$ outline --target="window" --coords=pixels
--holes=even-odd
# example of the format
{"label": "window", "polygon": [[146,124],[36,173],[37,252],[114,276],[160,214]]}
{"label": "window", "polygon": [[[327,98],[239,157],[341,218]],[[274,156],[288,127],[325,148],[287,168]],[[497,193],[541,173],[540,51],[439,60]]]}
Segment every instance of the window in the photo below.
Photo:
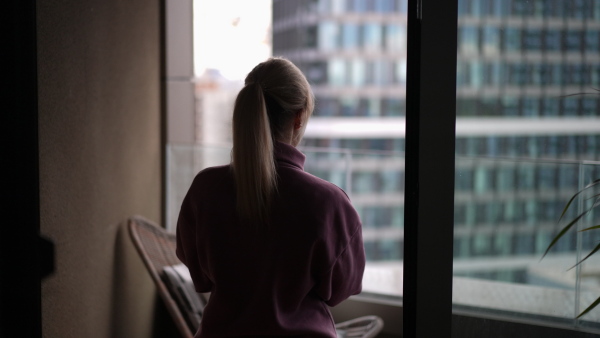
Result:
{"label": "window", "polygon": [[313,114],[316,116],[337,116],[339,111],[338,100],[333,98],[321,97],[317,97],[315,100],[315,110]]}
{"label": "window", "polygon": [[303,47],[308,48],[316,48],[317,46],[317,27],[315,26],[310,26],[305,28],[302,32],[302,36],[304,41],[303,43]]}
{"label": "window", "polygon": [[561,35],[559,30],[555,29],[550,29],[545,31],[544,37],[543,42],[544,40],[544,47],[546,51],[560,51],[561,49]]}
{"label": "window", "polygon": [[394,98],[384,98],[382,101],[382,116],[402,116],[404,113],[404,107],[403,100]]}
{"label": "window", "polygon": [[582,48],[581,33],[581,31],[575,30],[569,30],[565,32],[565,43],[566,51],[569,52],[580,52]]}
{"label": "window", "polygon": [[584,0],[574,0],[567,4],[568,8],[568,17],[577,19],[581,19],[585,18],[586,6],[585,7],[586,3]]}
{"label": "window", "polygon": [[509,96],[504,96],[502,99],[501,103],[503,108],[503,116],[517,116],[519,113],[519,99],[515,97]]}
{"label": "window", "polygon": [[358,105],[358,99],[353,97],[344,97],[340,100],[341,108],[341,115],[344,116],[357,116],[356,112]]}
{"label": "window", "polygon": [[563,68],[563,64],[557,63],[555,63],[551,65],[551,75],[552,81],[551,79],[551,84],[556,86],[560,86],[564,85],[563,80],[563,72],[564,74]]}
{"label": "window", "polygon": [[493,12],[496,16],[501,17],[505,17],[508,15],[510,2],[506,1],[495,1],[493,5]]}
{"label": "window", "polygon": [[486,26],[483,30],[483,52],[486,54],[491,54],[491,55],[499,53],[500,49],[500,31],[499,27],[493,26]]}
{"label": "window", "polygon": [[385,26],[385,50],[389,51],[393,51],[397,52],[402,50],[406,44],[406,28],[400,25],[396,24],[389,24]]}
{"label": "window", "polygon": [[[561,282],[546,274],[561,271],[559,259],[575,260],[577,247],[594,246],[573,233],[539,264],[539,260],[556,231],[556,224],[567,200],[581,186],[581,179],[589,183],[591,172],[579,159],[596,160],[587,146],[595,148],[596,136],[592,137],[575,127],[571,130],[561,129],[560,125],[565,121],[587,123],[581,116],[597,117],[598,100],[597,95],[568,95],[586,91],[599,77],[595,64],[600,62],[597,18],[591,19],[599,2],[582,0],[572,1],[548,0],[524,1],[519,0],[503,1],[472,0],[460,2],[457,57],[457,119],[455,179],[454,276],[454,308],[473,307],[478,300],[465,301],[475,289],[460,293],[460,283],[468,281],[471,288],[486,285],[482,279],[501,284],[493,284],[494,292],[505,292],[503,296],[475,308],[480,312],[524,318],[536,316],[550,322],[559,317],[572,323],[574,310],[557,314],[556,308],[574,307],[579,302],[589,305],[598,295],[586,299],[575,287],[578,276]],[[517,284],[563,295],[554,299],[556,306],[546,307],[541,303],[517,304],[507,308],[499,304],[513,293],[523,292]],[[477,120],[479,129],[466,136],[460,135],[468,129],[458,128],[463,121]],[[586,321],[573,324],[581,327],[598,327],[600,310]],[[500,122],[515,126],[506,130],[498,129]],[[528,130],[519,128],[520,123],[534,122]],[[502,19],[490,20],[487,9]],[[476,268],[468,264],[476,261],[482,264]],[[506,285],[506,290],[498,291],[499,285]],[[482,32],[481,40],[475,32]]]}
{"label": "window", "polygon": [[519,28],[507,27],[504,31],[504,50],[508,52],[516,52],[521,50],[521,31]]}
{"label": "window", "polygon": [[598,111],[598,100],[597,98],[589,97],[583,97],[582,100],[582,105],[581,112],[582,110],[582,115],[587,116],[596,116]]}
{"label": "window", "polygon": [[537,98],[529,97],[525,97],[523,100],[523,116],[531,117],[538,116],[539,112],[539,99]]}
{"label": "window", "polygon": [[308,64],[305,74],[309,83],[314,84],[322,84],[327,82],[327,62],[315,62]]}
{"label": "window", "polygon": [[527,82],[530,84],[538,86],[543,86],[547,84],[550,80],[550,67],[546,64],[533,63],[528,65],[530,68],[530,78]]}
{"label": "window", "polygon": [[579,110],[579,98],[575,97],[568,97],[563,100],[563,110],[562,112],[564,116],[576,116]]}
{"label": "window", "polygon": [[365,75],[366,75],[365,62],[362,60],[353,60],[352,65],[352,81],[351,81],[353,86],[358,87],[364,86],[366,84],[366,80]]}
{"label": "window", "polygon": [[329,21],[325,21],[318,24],[318,45],[320,49],[325,50],[334,50],[341,45],[341,35],[339,25],[334,22]]}
{"label": "window", "polygon": [[600,35],[598,30],[586,30],[585,33],[585,48],[586,52],[591,53],[597,53],[600,51],[599,48]]}
{"label": "window", "polygon": [[[525,64],[519,63],[514,63],[509,65],[508,70],[509,68],[509,83],[513,85],[524,85],[527,77],[527,68]],[[477,77],[480,78],[480,76]]]}
{"label": "window", "polygon": [[483,66],[482,62],[478,61],[474,61],[469,64],[469,73],[470,77],[469,82],[470,86],[475,87],[479,87],[482,85],[483,79]]}
{"label": "window", "polygon": [[364,48],[367,50],[375,51],[380,49],[382,45],[382,29],[381,25],[372,23],[368,23],[363,26],[363,30]]}
{"label": "window", "polygon": [[360,43],[359,38],[359,29],[358,25],[351,23],[346,23],[342,25],[342,48],[349,50],[355,49],[359,47]]}
{"label": "window", "polygon": [[[577,186],[579,172],[575,166],[541,166],[536,157],[548,159],[596,157],[600,137],[589,135],[547,135],[538,131],[547,126],[543,120],[562,118],[574,119],[588,111],[595,118],[598,99],[591,97],[564,98],[566,86],[600,83],[597,28],[586,13],[600,13],[596,2],[583,1],[583,7],[560,0],[460,0],[456,73],[456,110],[460,120],[469,118],[496,122],[489,134],[480,129],[456,136],[455,196],[454,212],[456,233],[454,240],[455,263],[472,263],[474,258],[512,263],[514,257],[532,257],[542,251],[553,233],[545,224],[554,221],[565,191]],[[273,25],[274,54],[296,58],[317,92],[315,118],[327,117],[342,121],[359,120],[353,127],[360,133],[366,132],[367,121],[395,121],[405,114],[407,99],[402,87],[408,86],[406,48],[409,32],[403,24],[395,21],[399,14],[408,15],[407,1],[362,1],[330,0],[311,2],[310,15],[322,15],[327,19],[296,21],[308,27],[282,29],[286,25]],[[348,190],[368,230],[365,244],[370,260],[397,261],[406,247],[403,237],[405,224],[404,212],[412,209],[398,192],[411,189],[412,180],[404,181],[404,158],[400,155],[373,151],[404,151],[404,137],[350,137],[331,134],[331,137],[306,137],[306,146],[331,148],[310,153],[307,162],[319,163],[309,171]],[[495,281],[526,283],[533,277],[527,269],[512,266],[508,268],[455,270],[457,276]],[[525,118],[540,117],[536,135],[510,130],[497,133],[503,122],[519,123]],[[294,0],[274,2],[274,13],[286,13],[277,18],[300,17],[301,11],[291,10]],[[434,130],[453,108],[442,107],[434,119],[422,123]],[[560,246],[558,251],[571,255],[575,246],[575,237]],[[588,21],[571,25],[571,20],[580,20],[582,14]],[[430,83],[426,88],[438,88],[439,83]],[[440,71],[438,81],[449,75]]]}
{"label": "window", "polygon": [[346,64],[345,60],[339,59],[333,59],[329,61],[328,73],[328,77],[329,81],[332,86],[343,86],[347,84],[346,75]]}
{"label": "window", "polygon": [[463,52],[467,54],[472,53],[476,53],[478,49],[478,29],[474,26],[464,26],[460,28],[460,47]]}
{"label": "window", "polygon": [[533,6],[528,2],[522,1],[512,1],[512,8],[511,15],[517,17],[529,16],[531,10]]}
{"label": "window", "polygon": [[542,48],[542,38],[541,40],[542,33],[541,29],[537,28],[530,28],[525,31],[524,42],[523,46],[525,50],[532,51],[540,51]]}

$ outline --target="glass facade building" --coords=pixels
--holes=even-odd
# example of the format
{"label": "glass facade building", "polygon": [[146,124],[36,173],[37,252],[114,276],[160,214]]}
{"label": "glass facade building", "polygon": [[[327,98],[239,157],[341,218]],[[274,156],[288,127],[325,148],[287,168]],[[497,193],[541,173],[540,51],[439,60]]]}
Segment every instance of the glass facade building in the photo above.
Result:
{"label": "glass facade building", "polygon": [[[566,202],[582,185],[600,176],[598,165],[600,145],[599,93],[595,88],[600,87],[600,0],[459,0],[458,20],[457,105],[454,256],[455,275],[521,283],[549,285],[555,282],[527,272],[518,262],[520,257],[541,257],[557,228],[556,223]],[[403,151],[407,54],[406,47],[406,0],[274,0],[273,5],[273,55],[287,57],[301,68],[312,85],[316,98],[316,108],[303,144],[306,149],[328,148],[333,151],[307,159],[307,170],[339,185],[348,191],[363,221],[368,259],[373,262],[401,260],[403,248],[404,168]],[[578,241],[575,235],[569,234],[552,252],[555,256],[593,248],[600,239],[596,234]],[[311,124],[344,123],[351,132],[332,131],[326,136],[311,131]],[[384,126],[398,125],[398,133],[384,132],[376,137],[364,131],[367,125]],[[470,261],[488,258],[488,268],[471,267]],[[337,171],[332,163],[336,158],[347,165]]]}
{"label": "glass facade building", "polygon": [[[322,118],[343,121],[368,119],[372,121],[403,119],[405,107],[406,61],[406,1],[273,1],[273,55],[286,57],[295,63],[304,72],[312,86],[316,99],[316,107],[302,145],[306,148],[348,149],[349,153],[333,153],[316,158],[307,158],[307,170],[344,188],[349,194],[364,223],[365,245],[369,261],[396,261],[402,258],[403,218],[403,159],[395,159],[404,151],[404,139],[396,137],[362,137],[358,135],[318,137],[311,136],[310,128]],[[339,158],[352,165],[335,171],[328,163]],[[367,155],[360,151],[378,151],[376,155]]]}

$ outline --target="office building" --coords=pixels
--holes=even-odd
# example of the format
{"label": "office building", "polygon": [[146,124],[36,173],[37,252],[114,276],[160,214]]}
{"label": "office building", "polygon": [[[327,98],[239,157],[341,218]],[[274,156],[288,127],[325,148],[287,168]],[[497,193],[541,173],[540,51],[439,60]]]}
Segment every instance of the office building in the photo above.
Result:
{"label": "office building", "polygon": [[[600,176],[600,171],[593,162],[599,159],[600,141],[599,92],[593,88],[600,87],[600,1],[557,1],[460,0],[458,18],[457,106],[455,225],[455,274],[512,282],[550,284],[554,282],[528,272],[524,264],[516,263],[519,257],[541,257],[557,228],[556,223],[567,200],[582,184]],[[370,261],[394,261],[402,259],[403,244],[404,126],[406,70],[406,20],[407,2],[402,0],[356,1],[317,0],[279,1],[273,1],[273,55],[287,57],[302,69],[313,86],[317,104],[303,144],[308,154],[313,147],[333,149],[329,154],[315,153],[309,170],[347,189],[363,221],[367,254]],[[593,248],[600,236],[590,234],[578,242],[575,235],[567,234],[551,254],[573,253],[579,244],[584,250]],[[341,159],[346,166],[332,167],[335,159]],[[470,263],[481,258],[489,264],[485,266]]]}

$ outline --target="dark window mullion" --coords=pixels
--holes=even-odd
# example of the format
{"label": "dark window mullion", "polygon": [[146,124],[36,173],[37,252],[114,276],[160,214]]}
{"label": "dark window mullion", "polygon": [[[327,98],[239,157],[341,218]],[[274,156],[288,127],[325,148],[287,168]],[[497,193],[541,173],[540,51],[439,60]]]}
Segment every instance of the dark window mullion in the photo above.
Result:
{"label": "dark window mullion", "polygon": [[[426,1],[411,0],[408,7],[408,30],[406,126],[405,223],[403,310],[404,337],[450,337],[451,327],[452,297],[453,221],[454,205],[454,161],[456,85],[456,51],[457,1]],[[417,18],[418,6],[422,6],[421,18]]]}

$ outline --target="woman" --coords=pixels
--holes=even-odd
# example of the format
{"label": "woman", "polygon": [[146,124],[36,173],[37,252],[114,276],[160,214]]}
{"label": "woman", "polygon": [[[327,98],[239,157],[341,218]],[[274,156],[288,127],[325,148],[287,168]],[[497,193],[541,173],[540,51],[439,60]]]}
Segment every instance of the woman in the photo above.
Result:
{"label": "woman", "polygon": [[256,66],[248,75],[235,103],[233,118],[233,148],[231,165],[204,169],[196,176],[182,204],[177,227],[177,255],[189,269],[197,292],[212,292],[196,337],[273,336],[336,337],[335,327],[327,305],[334,306],[350,296],[360,292],[365,260],[360,221],[346,194],[338,187],[303,171],[305,156],[295,148],[302,138],[307,121],[313,110],[314,100],[307,80],[296,66],[283,58],[272,58]]}

